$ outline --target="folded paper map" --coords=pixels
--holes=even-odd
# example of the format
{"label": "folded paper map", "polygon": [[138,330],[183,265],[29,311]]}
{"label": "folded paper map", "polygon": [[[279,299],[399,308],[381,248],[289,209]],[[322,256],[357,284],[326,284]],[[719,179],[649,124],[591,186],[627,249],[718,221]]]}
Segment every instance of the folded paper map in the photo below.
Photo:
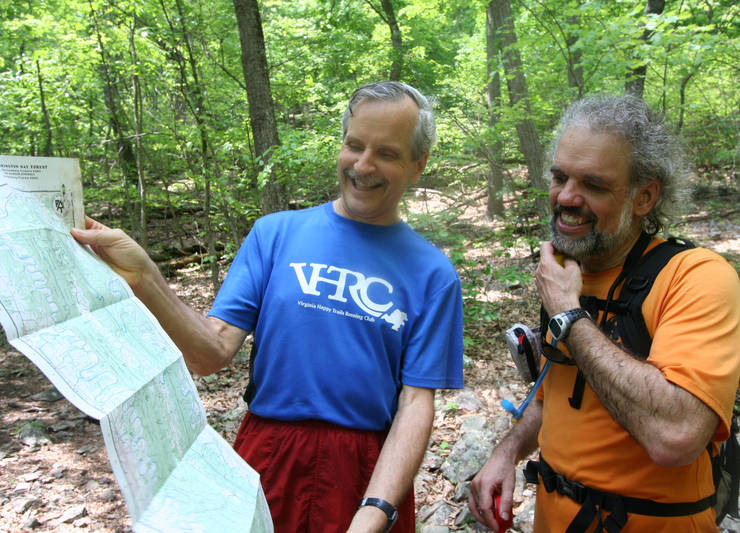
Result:
{"label": "folded paper map", "polygon": [[76,186],[58,179],[66,170],[77,168],[76,179],[79,183],[79,166],[69,160],[56,158],[27,158],[0,156],[0,322],[10,343],[38,366],[62,395],[87,415],[99,419],[110,462],[131,514],[134,531],[271,532],[273,527],[258,475],[206,421],[205,411],[181,354],[146,307],[133,294],[127,284],[102,261],[70,237],[70,225],[84,225],[83,215],[72,208],[82,205],[81,188],[72,194]]}

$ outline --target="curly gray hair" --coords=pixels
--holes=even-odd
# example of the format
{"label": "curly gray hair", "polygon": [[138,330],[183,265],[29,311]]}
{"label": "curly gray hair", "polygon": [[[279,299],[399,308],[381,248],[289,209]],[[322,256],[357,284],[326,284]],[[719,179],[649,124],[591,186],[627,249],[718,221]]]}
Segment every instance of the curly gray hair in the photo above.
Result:
{"label": "curly gray hair", "polygon": [[366,100],[379,101],[397,101],[408,95],[419,107],[418,118],[412,138],[412,157],[416,162],[424,153],[429,153],[437,138],[435,121],[432,104],[429,99],[412,86],[401,82],[391,81],[384,81],[364,85],[354,91],[342,116],[342,138],[346,136],[349,124],[349,120],[353,113],[354,108],[360,103]]}
{"label": "curly gray hair", "polygon": [[686,181],[692,174],[693,170],[681,141],[670,129],[663,116],[649,107],[643,99],[630,95],[593,95],[574,102],[563,114],[556,130],[556,135],[551,147],[550,162],[564,133],[570,126],[585,126],[594,131],[620,135],[631,147],[630,180],[634,190],[657,179],[661,186],[661,191],[655,206],[650,213],[642,218],[642,229],[652,236],[667,228],[674,217],[683,195]]}

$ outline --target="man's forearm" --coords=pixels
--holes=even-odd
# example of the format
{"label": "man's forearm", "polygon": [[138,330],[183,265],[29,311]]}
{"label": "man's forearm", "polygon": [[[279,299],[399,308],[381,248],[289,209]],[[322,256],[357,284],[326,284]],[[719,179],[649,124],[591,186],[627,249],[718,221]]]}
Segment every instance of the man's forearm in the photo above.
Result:
{"label": "man's forearm", "polygon": [[[399,407],[365,492],[365,496],[382,498],[398,506],[411,488],[427,447],[434,417],[434,390],[404,386],[399,398]],[[358,511],[352,524],[351,531],[356,527],[374,524],[382,527],[385,523],[384,514],[377,508],[363,508]],[[356,531],[368,531],[359,527]]]}
{"label": "man's forearm", "polygon": [[90,246],[92,250],[127,282],[135,294],[157,319],[163,328],[182,352],[186,362],[192,370],[202,375],[210,374],[226,365],[240,347],[246,335],[245,331],[217,319],[207,319],[181,301],[161,274],[157,266],[140,246],[130,236],[118,229],[112,229],[86,216],[86,230],[71,228],[71,234],[81,243]]}
{"label": "man's forearm", "polygon": [[504,438],[495,448],[491,456],[486,462],[470,484],[469,507],[477,521],[493,529],[497,521],[494,515],[494,497],[500,494],[500,508],[497,512],[503,516],[510,517],[513,500],[513,494],[516,476],[515,471],[517,463],[525,458],[537,448],[538,444],[537,438],[542,419],[542,402],[536,398],[530,403],[518,424],[514,425]]}
{"label": "man's forearm", "polygon": [[184,303],[170,287],[153,262],[152,265],[133,288],[135,294],[147,307],[180,350],[189,368],[200,375],[208,375],[228,365],[235,352],[243,341],[246,333],[239,338],[239,331],[231,332],[227,324],[207,318]]}
{"label": "man's forearm", "polygon": [[716,414],[692,394],[668,381],[659,369],[649,363],[635,358],[608,339],[592,321],[579,320],[573,326],[565,342],[587,381],[610,414],[647,450],[654,462],[667,466],[686,464],[694,460],[703,451],[716,428],[718,421]]}
{"label": "man's forearm", "polygon": [[524,459],[538,448],[538,437],[539,431],[542,421],[542,403],[539,399],[534,399],[525,410],[521,419],[511,429],[497,446],[496,449],[501,451],[498,453],[505,453],[511,457],[514,464]]}

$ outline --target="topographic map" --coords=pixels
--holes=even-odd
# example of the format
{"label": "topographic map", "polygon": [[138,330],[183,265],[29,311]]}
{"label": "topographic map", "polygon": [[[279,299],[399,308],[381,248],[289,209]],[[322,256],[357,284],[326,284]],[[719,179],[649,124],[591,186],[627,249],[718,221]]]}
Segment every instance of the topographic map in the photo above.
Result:
{"label": "topographic map", "polygon": [[47,209],[62,218],[69,227],[76,227],[85,229],[81,174],[78,160],[71,158],[35,157],[0,155],[0,181],[16,189],[32,193]]}
{"label": "topographic map", "polygon": [[15,180],[7,180],[0,171],[0,321],[11,344],[35,363],[56,387],[78,409],[99,420],[112,468],[126,501],[136,532],[174,531],[213,532],[233,531],[272,532],[273,527],[258,475],[207,423],[205,411],[180,353],[156,320],[120,277],[69,235],[70,220],[62,219],[48,204],[53,184],[25,193]]}

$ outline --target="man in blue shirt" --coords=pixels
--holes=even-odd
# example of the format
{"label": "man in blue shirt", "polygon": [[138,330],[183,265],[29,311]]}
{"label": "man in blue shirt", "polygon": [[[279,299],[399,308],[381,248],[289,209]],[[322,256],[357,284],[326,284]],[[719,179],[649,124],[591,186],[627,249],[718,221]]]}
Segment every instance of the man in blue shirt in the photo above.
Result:
{"label": "man in blue shirt", "polygon": [[462,387],[462,310],[460,281],[446,257],[399,219],[398,204],[405,190],[420,178],[437,134],[429,101],[413,87],[399,82],[381,82],[360,87],[352,96],[343,116],[343,140],[337,163],[340,194],[333,202],[301,211],[274,213],[257,221],[237,255],[207,317],[203,317],[180,301],[142,249],[120,230],[111,230],[89,219],[87,230],[72,232],[122,274],[180,348],[190,369],[204,376],[227,366],[251,331],[257,355],[253,362],[254,393],[234,447],[260,474],[277,532],[386,531],[397,521],[394,531],[414,532],[413,480],[424,454],[432,426],[434,389]]}

